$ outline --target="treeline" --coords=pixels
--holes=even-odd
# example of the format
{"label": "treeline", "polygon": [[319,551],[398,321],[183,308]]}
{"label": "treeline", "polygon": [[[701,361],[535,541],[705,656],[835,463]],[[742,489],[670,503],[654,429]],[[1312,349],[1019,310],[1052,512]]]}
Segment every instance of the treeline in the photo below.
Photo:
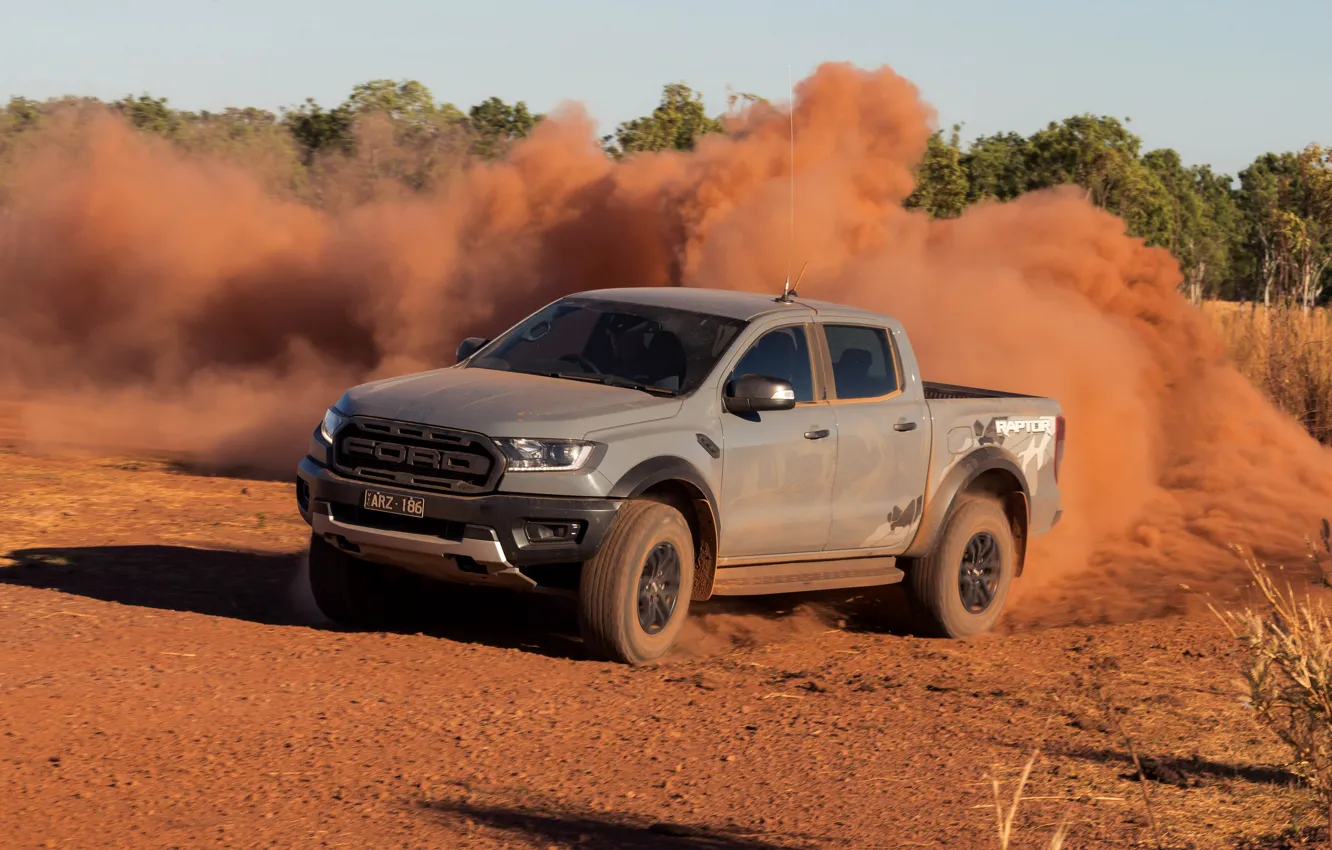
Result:
{"label": "treeline", "polygon": [[[934,135],[919,170],[917,190],[906,203],[939,218],[957,217],[972,203],[1009,200],[1025,192],[1065,184],[1081,187],[1089,201],[1122,217],[1133,234],[1173,252],[1184,273],[1183,289],[1194,302],[1209,298],[1309,305],[1323,303],[1332,279],[1332,150],[1313,145],[1298,151],[1262,154],[1234,179],[1203,165],[1187,165],[1169,148],[1143,152],[1141,140],[1116,118],[1081,114],[1053,123],[1029,136],[1007,133],[981,137],[963,146],[958,127]],[[436,100],[430,89],[416,81],[377,80],[357,85],[343,103],[328,109],[312,99],[277,113],[253,108],[230,108],[220,112],[185,112],[146,94],[110,102],[70,97],[41,101],[14,97],[0,114],[0,205],[16,154],[35,138],[34,129],[51,120],[76,121],[99,110],[114,110],[139,129],[165,138],[183,149],[231,160],[254,170],[275,194],[322,206],[338,206],[435,188],[472,160],[498,158],[544,119],[521,101],[511,104],[493,96],[467,109]],[[641,152],[691,148],[702,134],[727,132],[723,116],[709,115],[698,93],[679,83],[665,86],[658,106],[650,114],[622,123],[601,141],[608,156],[619,158]],[[751,94],[733,94],[727,108],[761,99]]]}
{"label": "treeline", "polygon": [[1237,181],[1204,165],[1185,166],[1176,151],[1166,148],[1142,152],[1141,140],[1115,118],[1081,115],[1055,122],[1029,136],[1010,133],[981,137],[963,147],[956,126],[948,137],[937,133],[921,166],[917,190],[907,203],[944,218],[958,216],[968,205],[987,200],[1010,200],[1025,192],[1069,183],[1082,188],[1090,202],[1121,216],[1132,234],[1168,250],[1178,259],[1185,278],[1182,287],[1195,304],[1205,298],[1296,304],[1306,308],[1323,301],[1332,261],[1332,151],[1313,144],[1297,152],[1265,153],[1239,173]]}

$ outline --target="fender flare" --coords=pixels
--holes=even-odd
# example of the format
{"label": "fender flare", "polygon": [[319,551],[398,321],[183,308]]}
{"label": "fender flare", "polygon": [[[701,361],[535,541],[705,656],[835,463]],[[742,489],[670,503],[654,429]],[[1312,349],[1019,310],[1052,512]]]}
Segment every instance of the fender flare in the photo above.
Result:
{"label": "fender flare", "polygon": [[620,476],[610,490],[609,496],[613,498],[634,498],[656,484],[672,480],[684,481],[698,490],[715,510],[717,504],[714,494],[703,476],[692,463],[683,458],[671,456],[660,456],[639,463]]}
{"label": "fender flare", "polygon": [[1021,489],[1023,520],[1023,533],[1017,541],[1019,552],[1018,575],[1025,560],[1025,529],[1029,526],[1031,494],[1025,474],[1010,454],[999,447],[991,445],[983,447],[970,453],[950,469],[927,504],[922,520],[912,541],[902,557],[920,558],[926,555],[936,543],[957,501],[958,495],[964,492],[983,474],[996,470],[1007,472],[1017,481]]}
{"label": "fender flare", "polygon": [[693,464],[681,457],[661,456],[641,462],[620,476],[611,489],[609,497],[625,499],[637,497],[655,485],[666,482],[682,482],[698,494],[693,500],[700,543],[691,598],[694,601],[703,601],[711,597],[716,568],[716,553],[720,538],[719,516],[717,500],[706,480]]}

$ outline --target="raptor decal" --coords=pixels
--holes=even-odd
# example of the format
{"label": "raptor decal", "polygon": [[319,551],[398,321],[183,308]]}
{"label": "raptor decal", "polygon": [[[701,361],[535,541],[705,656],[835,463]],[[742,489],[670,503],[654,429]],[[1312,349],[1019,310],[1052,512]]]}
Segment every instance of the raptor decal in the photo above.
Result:
{"label": "raptor decal", "polygon": [[[992,418],[986,423],[976,419],[971,428],[976,438],[976,446],[998,445],[1013,453],[1028,481],[1031,491],[1034,495],[1040,485],[1042,471],[1053,458],[1057,423],[1056,417],[1042,416],[1038,417]],[[953,464],[951,463],[944,470],[945,475]]]}
{"label": "raptor decal", "polygon": [[878,547],[902,543],[921,518],[924,496],[920,495],[905,505],[894,506],[884,522],[875,529],[861,546],[865,548]]}
{"label": "raptor decal", "polygon": [[1040,417],[1027,419],[1000,419],[995,421],[995,429],[1002,436],[1024,433],[1054,435],[1056,430],[1056,417]]}
{"label": "raptor decal", "polygon": [[911,527],[920,516],[924,496],[922,495],[917,497],[904,508],[896,505],[888,517],[890,527],[894,530]]}
{"label": "raptor decal", "polygon": [[978,420],[974,422],[973,429],[977,439],[977,445],[982,446],[997,444],[999,433],[996,426],[996,419],[992,418],[987,425]]}
{"label": "raptor decal", "polygon": [[[1043,432],[1038,439],[1032,438],[1023,450],[1015,453],[1023,472],[1027,479],[1033,491],[1037,488],[1040,477],[1040,471],[1045,465],[1047,461],[1045,455],[1046,449],[1052,446],[1053,440],[1053,434]],[[1028,467],[1034,460],[1036,467],[1035,474],[1029,471]]]}

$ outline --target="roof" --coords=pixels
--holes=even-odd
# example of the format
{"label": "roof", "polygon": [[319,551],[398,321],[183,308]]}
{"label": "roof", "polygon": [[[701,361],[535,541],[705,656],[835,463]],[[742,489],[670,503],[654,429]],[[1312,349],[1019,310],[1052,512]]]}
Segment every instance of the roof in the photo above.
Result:
{"label": "roof", "polygon": [[575,293],[569,297],[584,297],[674,308],[729,317],[749,321],[761,315],[775,313],[809,314],[814,313],[834,313],[841,316],[857,315],[882,319],[886,317],[856,308],[827,302],[798,298],[789,303],[779,302],[773,294],[690,287],[628,287],[587,291]]}

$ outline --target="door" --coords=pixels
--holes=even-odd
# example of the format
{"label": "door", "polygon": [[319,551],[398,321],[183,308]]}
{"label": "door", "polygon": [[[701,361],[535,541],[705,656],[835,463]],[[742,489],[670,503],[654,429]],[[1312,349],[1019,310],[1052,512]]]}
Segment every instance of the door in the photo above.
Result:
{"label": "door", "polygon": [[793,409],[743,415],[722,413],[724,447],[721,495],[719,555],[725,557],[818,553],[826,546],[832,516],[831,503],[837,450],[837,432],[831,408],[818,394],[812,362],[809,325],[797,324],[771,329],[755,340],[730,373],[726,382],[743,374],[756,374],[790,381],[797,403]]}
{"label": "door", "polygon": [[888,554],[904,551],[921,519],[929,459],[930,427],[928,409],[918,388],[905,392],[899,356],[888,331],[878,326],[830,322],[821,326],[831,369],[830,397],[839,439],[828,550],[884,549]]}

